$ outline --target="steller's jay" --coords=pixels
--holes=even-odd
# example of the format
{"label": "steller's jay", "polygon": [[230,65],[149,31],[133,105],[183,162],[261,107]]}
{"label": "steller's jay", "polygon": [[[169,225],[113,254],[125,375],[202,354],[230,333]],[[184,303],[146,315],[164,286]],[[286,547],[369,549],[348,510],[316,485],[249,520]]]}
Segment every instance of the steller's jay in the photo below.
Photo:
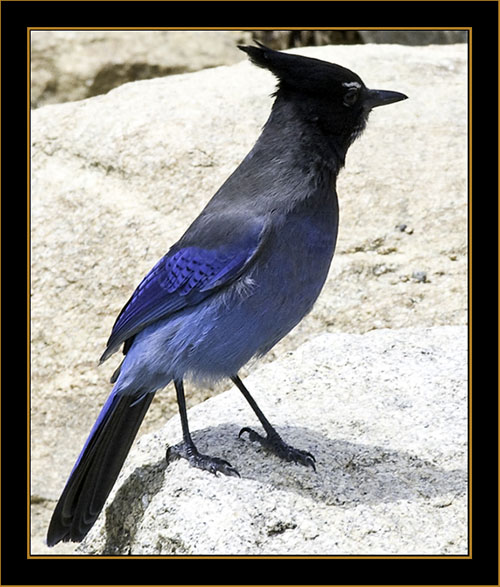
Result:
{"label": "steller's jay", "polygon": [[262,356],[299,323],[311,309],[324,284],[334,252],[338,223],[336,179],[350,145],[362,132],[372,108],[406,99],[402,93],[368,89],[357,75],[346,68],[319,60],[276,51],[261,45],[240,47],[256,65],[267,69],[277,77],[278,85],[271,113],[256,144],[183,235],[144,278],[116,319],[101,362],[123,347],[124,359],[110,380],[115,384],[74,466],[51,519],[47,539],[49,547],[63,541],[81,541],[93,525],[105,503],[156,391],[174,381],[184,437],[181,448],[169,448],[167,459],[185,458],[194,466],[215,473],[239,475],[227,461],[199,453],[190,436],[185,404],[183,383],[186,378],[201,382],[230,377],[253,408],[265,431],[264,436],[246,427],[241,431],[283,459],[315,468],[314,455],[286,444],[266,418],[238,376],[238,370],[254,356]]}

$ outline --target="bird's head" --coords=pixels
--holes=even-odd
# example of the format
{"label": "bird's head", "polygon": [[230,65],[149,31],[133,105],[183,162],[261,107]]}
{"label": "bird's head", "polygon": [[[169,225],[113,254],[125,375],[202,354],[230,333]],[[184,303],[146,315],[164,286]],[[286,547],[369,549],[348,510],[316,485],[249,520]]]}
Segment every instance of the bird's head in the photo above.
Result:
{"label": "bird's head", "polygon": [[281,100],[294,101],[301,110],[301,116],[314,122],[326,134],[338,139],[345,150],[364,129],[370,111],[375,107],[389,104],[408,98],[404,94],[392,91],[368,89],[358,75],[345,67],[313,58],[272,50],[259,43],[258,46],[238,46],[241,50],[248,54],[253,63],[272,72],[278,80],[278,87],[275,94],[277,98],[276,105]]}

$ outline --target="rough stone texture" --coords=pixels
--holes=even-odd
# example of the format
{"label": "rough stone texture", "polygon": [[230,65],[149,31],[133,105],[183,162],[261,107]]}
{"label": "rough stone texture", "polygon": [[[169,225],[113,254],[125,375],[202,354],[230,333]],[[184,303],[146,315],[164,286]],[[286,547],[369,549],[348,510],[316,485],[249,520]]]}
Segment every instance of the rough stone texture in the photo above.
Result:
{"label": "rough stone texture", "polygon": [[165,468],[165,446],[181,441],[178,417],[152,434],[143,437],[132,453],[107,509],[77,552],[97,554],[467,554],[467,327],[437,327],[428,329],[379,330],[362,335],[327,333],[319,336],[271,364],[263,366],[246,380],[261,407],[291,445],[311,451],[317,459],[317,473],[298,465],[283,462],[238,435],[238,430],[256,419],[237,390],[228,391],[191,409],[190,420],[200,451],[225,458],[241,473],[241,478],[216,477],[178,461]]}
{"label": "rough stone texture", "polygon": [[369,30],[357,31],[364,43],[393,43],[407,45],[422,45],[437,44],[460,43],[466,43],[468,39],[468,32],[456,30],[417,30],[413,31],[397,30],[387,30],[383,31]]}
{"label": "rough stone texture", "polygon": [[[42,542],[51,509],[110,388],[107,382],[118,361],[114,358],[97,370],[97,364],[116,315],[139,281],[174,242],[251,147],[269,113],[274,82],[270,74],[246,63],[127,84],[104,95],[78,102],[44,107],[32,112],[32,475],[34,548]],[[341,218],[337,250],[327,284],[311,315],[268,355],[270,361],[319,333],[326,331],[360,333],[379,328],[465,324],[467,320],[467,47],[463,45],[416,47],[373,45],[300,49],[303,54],[337,62],[358,72],[369,86],[404,91],[411,99],[373,112],[366,132],[352,147],[338,182]],[[155,430],[175,413],[174,397],[170,389],[155,401],[142,430]],[[206,399],[211,390],[192,390],[190,404]]]}
{"label": "rough stone texture", "polygon": [[233,64],[246,58],[235,48],[238,43],[250,43],[252,39],[256,39],[275,49],[305,46],[354,43],[393,43],[418,45],[467,42],[467,31],[390,31],[314,30],[215,31],[129,31],[97,30],[91,31],[59,30],[31,31],[31,91],[32,107],[86,98],[104,93],[124,83],[203,69],[209,67]]}
{"label": "rough stone texture", "polygon": [[101,94],[126,82],[147,79],[234,63],[244,58],[235,45],[251,41],[251,33],[239,31],[114,31],[110,30],[92,31],[31,31],[31,64],[32,68],[31,87],[32,106],[37,107],[48,104],[82,99]]}

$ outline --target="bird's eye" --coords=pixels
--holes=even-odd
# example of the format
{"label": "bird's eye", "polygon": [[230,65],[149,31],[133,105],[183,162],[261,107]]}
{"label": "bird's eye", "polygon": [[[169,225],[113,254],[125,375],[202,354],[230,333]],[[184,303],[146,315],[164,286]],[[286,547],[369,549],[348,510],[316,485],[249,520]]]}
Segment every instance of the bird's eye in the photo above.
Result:
{"label": "bird's eye", "polygon": [[356,89],[350,89],[345,95],[343,101],[344,105],[349,107],[354,105],[356,102],[358,98],[358,90]]}

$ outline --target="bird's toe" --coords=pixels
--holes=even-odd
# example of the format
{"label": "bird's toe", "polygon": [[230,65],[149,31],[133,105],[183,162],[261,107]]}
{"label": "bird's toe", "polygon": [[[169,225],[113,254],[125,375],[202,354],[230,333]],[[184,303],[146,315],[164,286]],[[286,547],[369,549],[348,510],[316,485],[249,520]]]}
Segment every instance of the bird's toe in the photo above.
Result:
{"label": "bird's toe", "polygon": [[274,454],[280,458],[287,461],[297,463],[311,468],[316,471],[315,463],[316,459],[310,452],[295,448],[285,443],[277,433],[270,434],[264,436],[247,427],[245,427],[240,430],[239,438],[246,432],[250,441],[259,443],[268,451]]}

